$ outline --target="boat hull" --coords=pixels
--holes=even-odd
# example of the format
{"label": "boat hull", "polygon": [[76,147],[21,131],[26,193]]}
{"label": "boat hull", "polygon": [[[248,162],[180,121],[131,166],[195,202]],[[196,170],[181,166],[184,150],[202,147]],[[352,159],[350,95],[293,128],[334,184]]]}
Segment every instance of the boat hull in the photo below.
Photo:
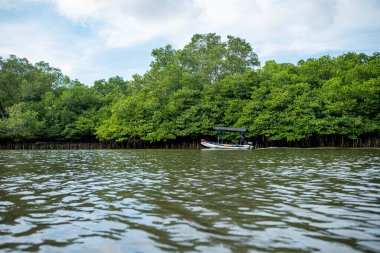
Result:
{"label": "boat hull", "polygon": [[201,140],[201,145],[207,148],[216,149],[234,150],[248,149],[252,149],[253,147],[252,145],[248,145],[230,144],[221,144],[212,142],[202,141]]}

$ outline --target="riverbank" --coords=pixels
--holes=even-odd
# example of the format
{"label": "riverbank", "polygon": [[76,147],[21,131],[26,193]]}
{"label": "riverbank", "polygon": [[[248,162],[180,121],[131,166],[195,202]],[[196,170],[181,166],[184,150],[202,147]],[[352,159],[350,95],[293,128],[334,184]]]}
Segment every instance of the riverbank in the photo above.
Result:
{"label": "riverbank", "polygon": [[[201,149],[200,140],[184,139],[182,140],[174,140],[157,142],[137,141],[114,142],[114,141],[103,142],[97,141],[40,141],[18,142],[11,141],[5,142],[0,142],[0,149],[81,149],[159,149]],[[276,147],[299,148],[371,148],[380,148],[380,138],[374,136],[359,138],[354,140],[338,136],[312,136],[303,140],[290,142],[281,140],[277,141],[272,141],[263,137],[251,139],[255,149]],[[214,138],[210,137],[208,138],[211,140]]]}
{"label": "riverbank", "polygon": [[136,142],[97,142],[92,142],[12,142],[0,143],[0,149],[24,149],[28,150],[43,149],[149,149],[147,148],[154,149],[199,149],[201,144],[196,141],[190,142],[161,142],[153,143],[140,141]]}

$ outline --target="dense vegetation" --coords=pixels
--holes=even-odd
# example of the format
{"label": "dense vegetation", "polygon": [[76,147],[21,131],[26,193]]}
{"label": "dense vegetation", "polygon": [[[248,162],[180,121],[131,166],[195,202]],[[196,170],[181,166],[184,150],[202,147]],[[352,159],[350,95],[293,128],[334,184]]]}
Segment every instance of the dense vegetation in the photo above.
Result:
{"label": "dense vegetation", "polygon": [[[337,57],[324,56],[317,59],[300,60],[297,64],[266,62],[260,69],[258,58],[251,47],[245,40],[230,36],[223,42],[218,34],[193,35],[192,41],[182,49],[176,50],[169,45],[152,51],[154,59],[149,70],[143,76],[135,75],[129,82],[117,77],[96,81],[91,88],[63,75],[60,71],[43,62],[32,64],[25,59],[11,55],[8,59],[0,58],[0,138],[1,142],[18,141],[78,141],[153,142],[195,140],[212,134],[210,129],[215,126],[243,127],[250,130],[246,137],[257,142],[276,141],[285,145],[292,143],[307,143],[313,139],[318,141],[312,145],[330,145],[325,141],[335,139],[356,140],[360,138],[378,138],[380,127],[380,53],[371,55],[347,53]],[[232,135],[228,137],[232,140],[237,137]]]}

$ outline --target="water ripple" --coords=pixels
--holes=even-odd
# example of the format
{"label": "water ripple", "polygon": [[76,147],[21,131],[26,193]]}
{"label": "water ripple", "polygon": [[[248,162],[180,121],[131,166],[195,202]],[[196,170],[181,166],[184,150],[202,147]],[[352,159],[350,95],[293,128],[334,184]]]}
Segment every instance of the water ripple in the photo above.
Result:
{"label": "water ripple", "polygon": [[188,252],[376,252],[380,247],[380,150],[307,150],[271,149],[245,152],[184,150],[40,151],[0,151],[0,251],[65,252]]}

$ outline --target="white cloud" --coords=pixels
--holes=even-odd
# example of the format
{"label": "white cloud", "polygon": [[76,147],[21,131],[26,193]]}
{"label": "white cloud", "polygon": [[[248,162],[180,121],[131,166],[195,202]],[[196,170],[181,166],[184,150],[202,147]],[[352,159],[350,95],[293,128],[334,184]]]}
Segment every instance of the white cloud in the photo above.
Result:
{"label": "white cloud", "polygon": [[[241,37],[250,43],[262,62],[271,59],[301,59],[328,52],[362,51],[367,52],[380,51],[378,42],[380,38],[380,1],[375,0],[221,0],[71,0],[0,0],[0,11],[6,15],[0,17],[0,34],[4,39],[0,41],[0,56],[15,54],[20,57],[25,57],[34,62],[43,60],[60,69],[69,76],[90,84],[96,79],[107,78],[112,75],[120,75],[128,78],[136,71],[142,74],[144,66],[148,67],[151,59],[149,55],[152,49],[164,46],[167,42],[177,48],[182,48],[195,33],[216,33],[223,36],[230,35]],[[23,8],[28,15],[17,14],[12,20],[11,15]],[[121,56],[114,52],[125,54]],[[39,8],[44,8],[42,13]]]}
{"label": "white cloud", "polygon": [[8,0],[0,0],[0,10],[9,10],[14,8],[18,5],[14,2],[16,1]]}
{"label": "white cloud", "polygon": [[58,67],[65,74],[73,78],[78,78],[83,70],[92,66],[92,58],[95,54],[96,46],[93,41],[72,37],[66,37],[67,33],[62,30],[57,29],[57,26],[49,24],[42,24],[38,22],[29,22],[25,23],[11,22],[4,22],[0,23],[0,34],[8,40],[2,40],[0,46],[0,55],[7,56],[11,54],[15,54],[19,57],[24,57],[33,63],[40,61],[48,62],[51,66]]}
{"label": "white cloud", "polygon": [[171,0],[158,1],[152,0],[133,0],[129,1],[115,0],[104,1],[100,0],[57,0],[58,12],[76,22],[79,22],[91,26],[106,42],[109,47],[132,47],[138,44],[148,42],[158,38],[168,41],[176,46],[183,46],[194,33],[202,33],[215,32],[224,36],[230,34],[244,38],[251,42],[256,50],[265,57],[273,56],[277,53],[307,51],[314,53],[320,50],[335,50],[347,47],[347,37],[353,36],[356,28],[361,29],[369,26],[379,31],[380,19],[379,3],[374,0],[310,0],[306,1],[292,0],[285,1],[271,0],[192,0],[181,1]]}
{"label": "white cloud", "polygon": [[148,0],[130,1],[114,0],[106,1],[86,0],[82,1],[68,0],[57,0],[57,8],[59,13],[75,22],[78,22],[91,27],[105,40],[107,45],[112,48],[119,47],[131,47],[148,41],[156,38],[168,36],[181,30],[191,19],[197,13],[190,11],[195,8],[191,1],[180,1],[168,0],[160,1]]}

